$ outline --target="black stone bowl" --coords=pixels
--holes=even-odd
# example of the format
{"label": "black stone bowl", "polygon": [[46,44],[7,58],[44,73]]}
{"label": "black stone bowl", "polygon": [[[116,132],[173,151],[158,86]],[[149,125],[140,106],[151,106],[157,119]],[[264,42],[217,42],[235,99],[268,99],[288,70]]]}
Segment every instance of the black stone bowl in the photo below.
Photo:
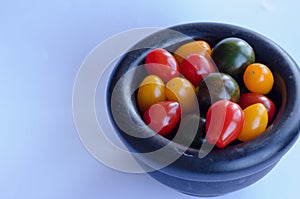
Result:
{"label": "black stone bowl", "polygon": [[[107,90],[110,116],[117,132],[129,150],[133,151],[136,159],[140,164],[153,178],[166,185],[184,193],[197,196],[212,196],[224,194],[241,189],[256,182],[270,171],[297,140],[300,129],[300,70],[295,62],[283,49],[267,38],[257,33],[247,29],[227,24],[213,23],[192,23],[175,26],[156,32],[139,42],[120,59],[110,79]],[[180,45],[193,39],[201,39],[206,41],[213,47],[218,41],[228,37],[238,37],[247,41],[254,49],[256,56],[256,62],[264,63],[272,70],[275,77],[275,82],[272,99],[277,105],[278,112],[276,118],[264,133],[252,141],[234,144],[222,149],[214,148],[206,157],[199,157],[199,150],[181,145],[157,134],[145,125],[136,106],[135,91],[145,75],[145,71],[139,66],[143,64],[144,59],[149,50],[157,47],[164,48],[172,52]],[[166,163],[165,158],[180,156],[170,163]],[[165,148],[158,155],[150,153]]]}

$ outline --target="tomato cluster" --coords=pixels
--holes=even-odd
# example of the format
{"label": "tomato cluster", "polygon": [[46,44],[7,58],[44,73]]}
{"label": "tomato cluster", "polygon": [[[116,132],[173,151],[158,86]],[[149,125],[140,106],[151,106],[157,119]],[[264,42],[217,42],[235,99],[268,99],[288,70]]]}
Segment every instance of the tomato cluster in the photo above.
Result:
{"label": "tomato cluster", "polygon": [[[145,61],[145,69],[148,74],[141,83],[137,93],[137,104],[145,123],[152,129],[163,136],[167,136],[173,133],[180,122],[184,128],[183,136],[183,140],[192,138],[192,146],[199,146],[204,141],[222,148],[236,140],[244,142],[251,140],[264,132],[267,127],[273,120],[276,112],[276,108],[272,100],[266,96],[273,88],[274,78],[270,69],[264,64],[255,62],[255,56],[253,48],[245,41],[239,38],[231,38],[220,40],[212,50],[208,43],[202,40],[189,42],[179,47],[173,54],[165,49],[160,48],[152,49],[147,55]],[[192,123],[196,123],[198,127],[197,133],[191,130]],[[241,93],[240,87],[245,87],[246,92]],[[196,110],[200,110],[200,113],[196,114]]]}

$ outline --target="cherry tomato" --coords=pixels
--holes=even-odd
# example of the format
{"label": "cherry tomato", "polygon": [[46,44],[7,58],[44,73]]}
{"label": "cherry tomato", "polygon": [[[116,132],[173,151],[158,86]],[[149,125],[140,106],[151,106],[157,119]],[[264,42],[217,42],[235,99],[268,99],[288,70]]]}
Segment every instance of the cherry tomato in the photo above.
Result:
{"label": "cherry tomato", "polygon": [[155,75],[149,75],[142,81],[139,87],[137,95],[137,100],[138,106],[140,111],[143,112],[149,107],[153,104],[158,103],[156,102],[164,101],[166,100],[165,91],[165,86],[164,82],[157,76]]}
{"label": "cherry tomato", "polygon": [[265,96],[261,94],[255,93],[244,93],[240,95],[239,105],[240,105],[242,109],[244,109],[249,106],[256,103],[261,103],[266,107],[268,114],[268,123],[272,122],[275,114],[276,110],[275,106],[272,100]]}
{"label": "cherry tomato", "polygon": [[238,137],[243,127],[244,123],[244,113],[240,106],[233,102],[226,100],[220,100],[211,105],[207,113],[206,120],[206,139],[208,143],[215,144],[218,148],[223,148]]}
{"label": "cherry tomato", "polygon": [[249,65],[246,69],[244,73],[243,78],[246,88],[252,92],[262,94],[266,94],[270,92],[273,86],[274,80],[273,74],[272,73],[268,67],[263,64],[258,63],[254,63],[254,64]]}
{"label": "cherry tomato", "polygon": [[144,122],[153,130],[159,134],[163,136],[165,136],[169,134],[174,128],[180,119],[181,117],[181,110],[180,106],[178,102],[170,101],[166,101],[162,102],[159,102],[149,107],[145,112],[143,116]]}
{"label": "cherry tomato", "polygon": [[209,75],[205,77],[198,87],[197,90],[198,103],[202,111],[208,110],[209,107],[215,102],[219,100],[229,100],[234,102],[238,102],[239,100],[240,95],[240,91],[238,83],[230,75],[223,73],[210,73]]}
{"label": "cherry tomato", "polygon": [[156,48],[148,53],[146,57],[145,63],[145,67],[146,71],[150,74],[153,74],[158,76],[165,82],[166,82],[175,77],[179,76],[180,72],[180,70],[178,64],[176,60],[171,53],[164,49],[158,48]]}
{"label": "cherry tomato", "polygon": [[189,55],[184,59],[180,65],[180,69],[182,74],[183,75],[196,87],[198,86],[204,77],[211,73],[216,72],[216,69],[210,59],[202,55],[198,54],[193,54]]}
{"label": "cherry tomato", "polygon": [[244,40],[239,38],[233,37],[229,37],[231,38],[226,38],[218,42],[214,47],[212,51],[211,56],[219,70],[224,73],[226,73],[230,75],[239,81],[246,67],[251,64],[254,63],[255,59],[255,54],[253,48]]}
{"label": "cherry tomato", "polygon": [[195,89],[191,82],[184,78],[178,77],[171,79],[166,85],[166,96],[168,100],[178,101],[179,102],[181,107],[184,112],[191,112],[196,109],[197,106],[196,99]]}
{"label": "cherry tomato", "polygon": [[267,126],[268,121],[268,117],[267,110],[263,104],[261,103],[257,103],[252,105],[251,105],[244,109],[245,119],[245,123],[243,128],[238,138],[241,141],[248,141],[253,139],[264,132]]}
{"label": "cherry tomato", "polygon": [[174,56],[180,65],[184,58],[191,54],[200,54],[206,56],[211,54],[211,49],[210,45],[206,42],[201,40],[197,41],[193,41],[185,44],[181,46],[175,51]]}

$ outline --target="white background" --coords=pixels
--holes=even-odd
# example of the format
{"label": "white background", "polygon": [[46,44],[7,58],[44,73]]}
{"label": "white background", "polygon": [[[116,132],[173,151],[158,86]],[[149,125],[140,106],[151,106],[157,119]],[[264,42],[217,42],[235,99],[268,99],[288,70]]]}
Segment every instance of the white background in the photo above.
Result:
{"label": "white background", "polygon": [[[170,198],[175,199],[196,198],[179,193],[159,183],[145,174],[128,174],[119,172],[103,166],[88,153],[80,141],[74,126],[72,115],[72,90],[77,71],[87,54],[98,44],[114,34],[134,28],[153,27],[165,27],[190,22],[224,22],[249,28],[268,37],[284,48],[296,61],[300,64],[299,31],[300,33],[299,17],[300,1],[260,0],[205,0],[170,1],[154,0],[149,1],[119,0],[100,1],[84,0],[79,1],[63,0],[41,1],[0,1],[0,132],[0,198],[7,199],[64,198],[86,198],[90,199],[103,198]],[[250,187],[219,198],[298,198],[300,191],[299,187],[300,145],[299,140],[273,170],[264,178]]]}

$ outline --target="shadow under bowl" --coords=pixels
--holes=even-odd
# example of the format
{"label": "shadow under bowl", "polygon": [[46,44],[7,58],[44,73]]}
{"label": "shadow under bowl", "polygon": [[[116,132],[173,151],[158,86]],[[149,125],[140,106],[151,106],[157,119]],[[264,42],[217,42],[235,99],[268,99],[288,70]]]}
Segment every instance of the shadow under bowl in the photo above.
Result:
{"label": "shadow under bowl", "polygon": [[[253,31],[240,27],[227,24],[215,23],[190,23],[176,26],[161,30],[147,37],[139,42],[120,59],[113,72],[107,89],[108,95],[107,101],[109,105],[108,109],[114,126],[118,134],[129,150],[133,152],[136,159],[145,170],[155,179],[168,186],[186,194],[198,196],[213,196],[220,195],[238,190],[250,185],[257,181],[268,173],[295,142],[298,137],[300,129],[300,72],[299,68],[292,58],[279,46],[267,38]],[[222,149],[214,148],[204,157],[199,158],[199,149],[189,148],[171,141],[157,134],[147,127],[141,118],[136,105],[135,92],[145,75],[142,65],[146,55],[153,48],[164,48],[172,52],[184,43],[193,40],[205,40],[213,47],[217,42],[228,37],[236,37],[246,40],[253,48],[256,55],[256,62],[264,63],[272,70],[275,78],[273,101],[277,104],[278,113],[274,121],[263,134],[251,141],[230,146]],[[165,165],[167,157],[179,157]],[[150,152],[158,151],[164,147],[166,149],[154,154]]]}

